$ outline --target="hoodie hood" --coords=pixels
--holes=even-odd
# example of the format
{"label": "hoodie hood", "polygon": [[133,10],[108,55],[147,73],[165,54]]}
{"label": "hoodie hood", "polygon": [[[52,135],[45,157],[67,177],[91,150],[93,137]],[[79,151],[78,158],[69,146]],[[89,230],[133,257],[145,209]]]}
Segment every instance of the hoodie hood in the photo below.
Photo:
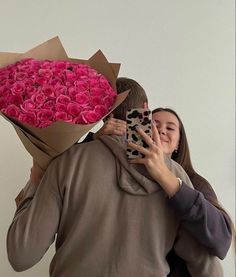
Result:
{"label": "hoodie hood", "polygon": [[112,152],[116,159],[116,166],[117,178],[120,188],[128,193],[135,195],[149,195],[158,191],[161,190],[160,185],[154,181],[148,173],[144,165],[129,164],[126,154],[126,145],[122,141],[122,137],[116,136],[100,136],[100,141]]}

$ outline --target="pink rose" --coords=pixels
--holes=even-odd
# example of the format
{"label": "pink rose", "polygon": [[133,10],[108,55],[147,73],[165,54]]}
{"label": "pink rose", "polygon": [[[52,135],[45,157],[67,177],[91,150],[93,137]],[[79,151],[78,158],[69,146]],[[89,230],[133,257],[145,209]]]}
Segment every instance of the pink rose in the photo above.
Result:
{"label": "pink rose", "polygon": [[67,110],[67,106],[65,104],[57,103],[55,105],[55,110],[58,112],[66,112]]}
{"label": "pink rose", "polygon": [[6,85],[10,87],[12,87],[15,82],[13,79],[14,78],[10,79],[7,79],[6,81]]}
{"label": "pink rose", "polygon": [[44,79],[51,79],[53,76],[53,72],[49,69],[45,69],[41,68],[40,70],[39,68],[39,76]]}
{"label": "pink rose", "polygon": [[113,89],[112,87],[111,87],[107,89],[106,92],[109,97],[113,98],[117,96],[117,94]]}
{"label": "pink rose", "polygon": [[48,79],[46,77],[42,76],[43,77],[38,76],[36,79],[36,81],[39,87],[40,86],[42,87],[47,86],[48,82]]}
{"label": "pink rose", "polygon": [[42,105],[46,100],[47,99],[45,94],[42,92],[38,92],[34,94],[33,94],[31,98],[32,99],[32,103],[33,102],[37,105]]}
{"label": "pink rose", "polygon": [[33,74],[33,72],[30,66],[31,65],[22,65],[18,66],[18,72],[27,72],[28,76],[32,76]]}
{"label": "pink rose", "polygon": [[18,116],[19,121],[21,121],[27,124],[31,125],[36,126],[38,125],[38,121],[36,116],[35,113],[31,112],[27,113],[23,113]]}
{"label": "pink rose", "polygon": [[99,79],[100,78],[94,77],[90,79],[89,82],[90,86],[93,87],[97,87],[98,86],[99,88],[100,84]]}
{"label": "pink rose", "polygon": [[69,96],[63,95],[59,95],[56,100],[56,103],[60,103],[66,105],[71,102],[71,100]]}
{"label": "pink rose", "polygon": [[52,68],[54,68],[56,70],[60,71],[64,71],[66,69],[67,65],[68,64],[64,61],[53,61],[52,64]]}
{"label": "pink rose", "polygon": [[68,92],[68,96],[72,99],[74,100],[76,96],[77,93],[78,95],[79,91],[75,86],[71,86],[70,88],[69,86]]}
{"label": "pink rose", "polygon": [[17,95],[23,94],[23,93],[25,89],[25,85],[23,81],[17,81],[13,84],[12,89],[12,93],[15,94],[19,94]]}
{"label": "pink rose", "polygon": [[41,62],[40,60],[36,60],[31,58],[27,58],[25,59],[20,61],[16,63],[17,67],[19,67],[23,65],[23,66],[26,65],[30,66],[32,68],[37,68]]}
{"label": "pink rose", "polygon": [[7,104],[8,104],[7,99],[4,97],[0,97],[0,110],[1,110],[5,108],[6,108]]}
{"label": "pink rose", "polygon": [[79,120],[81,124],[88,124],[96,122],[101,118],[98,113],[97,113],[93,111],[84,111],[86,112],[81,112],[80,117],[79,115]]}
{"label": "pink rose", "polygon": [[7,71],[0,71],[0,84],[1,82],[5,83],[7,79],[8,79],[10,74],[11,74],[11,71],[9,70],[5,70]]}
{"label": "pink rose", "polygon": [[49,80],[49,85],[55,88],[58,86],[62,85],[62,80],[60,78],[56,77],[56,78]]}
{"label": "pink rose", "polygon": [[100,96],[100,97],[104,95],[105,90],[102,88],[96,87],[92,87],[91,90],[92,95],[95,96]]}
{"label": "pink rose", "polygon": [[96,106],[102,104],[103,103],[103,99],[100,97],[96,97],[98,96],[94,97],[91,97],[91,104],[92,106]]}
{"label": "pink rose", "polygon": [[99,73],[95,70],[91,68],[88,69],[88,74],[89,78],[96,77],[97,79],[100,74],[97,74]]}
{"label": "pink rose", "polygon": [[[42,73],[44,74],[46,72],[48,72],[46,70],[51,71],[52,62],[47,60],[44,61],[40,63],[42,64],[40,65],[41,69],[39,70],[44,70],[46,71]],[[51,75],[47,76],[50,78]],[[40,72],[39,73],[40,75]]]}
{"label": "pink rose", "polygon": [[89,89],[89,85],[87,81],[85,80],[78,80],[74,82],[74,84],[77,88],[77,89],[81,91],[81,92],[86,91]]}
{"label": "pink rose", "polygon": [[94,110],[95,113],[99,114],[100,118],[104,116],[108,111],[108,109],[101,105],[97,105]]}
{"label": "pink rose", "polygon": [[19,112],[20,112],[18,107],[16,105],[12,104],[10,105],[6,108],[3,110],[3,114],[4,113],[9,116],[12,117],[17,118],[19,114]]}
{"label": "pink rose", "polygon": [[10,94],[12,95],[8,95],[7,98],[8,103],[13,104],[15,104],[17,106],[21,105],[23,103],[23,99],[22,95],[16,94],[17,95]]}
{"label": "pink rose", "polygon": [[72,118],[70,114],[69,116],[66,112],[56,112],[54,116],[54,121],[60,121],[71,122]]}
{"label": "pink rose", "polygon": [[66,95],[67,93],[67,87],[63,85],[59,85],[59,84],[55,86],[54,93],[56,97],[60,96],[61,95]]}
{"label": "pink rose", "polygon": [[29,100],[25,100],[20,106],[21,110],[25,112],[29,112],[36,109],[36,105],[35,104],[32,100],[28,99]]}
{"label": "pink rose", "polygon": [[82,105],[86,103],[87,104],[89,100],[88,96],[86,94],[80,93],[75,96],[75,100],[77,103]]}
{"label": "pink rose", "polygon": [[67,106],[67,110],[69,114],[70,114],[74,117],[77,117],[81,111],[83,109],[76,103],[69,103]]}
{"label": "pink rose", "polygon": [[33,86],[30,87],[27,87],[26,92],[26,96],[27,98],[31,98],[34,94],[36,94],[38,90],[36,90],[38,89]]}
{"label": "pink rose", "polygon": [[77,78],[76,74],[73,72],[69,70],[67,70],[65,71],[66,79],[67,80],[71,82],[76,80]]}
{"label": "pink rose", "polygon": [[14,78],[16,81],[21,81],[25,80],[28,76],[29,75],[25,72],[16,72]]}
{"label": "pink rose", "polygon": [[10,88],[9,90],[8,86],[4,85],[0,87],[0,97],[4,97],[5,99],[8,95],[12,94]]}
{"label": "pink rose", "polygon": [[53,112],[50,110],[42,109],[37,112],[37,117],[40,122],[47,122],[52,121],[53,117]]}
{"label": "pink rose", "polygon": [[33,85],[34,87],[34,81],[32,79],[28,78],[25,80],[24,79],[24,83],[27,90],[28,89],[32,87]]}
{"label": "pink rose", "polygon": [[113,105],[114,101],[114,97],[110,97],[108,96],[104,98],[103,101],[105,107],[109,108]]}
{"label": "pink rose", "polygon": [[42,92],[46,95],[44,96],[50,97],[54,97],[54,88],[50,85],[44,85],[42,89]]}
{"label": "pink rose", "polygon": [[47,109],[51,109],[51,110],[55,108],[55,100],[47,100],[42,106],[42,108]]}
{"label": "pink rose", "polygon": [[88,66],[86,65],[80,64],[76,67],[75,71],[77,75],[81,77],[89,75],[88,74]]}
{"label": "pink rose", "polygon": [[99,81],[100,83],[100,87],[104,89],[105,90],[110,88],[110,85],[107,79],[103,76],[101,76]]}

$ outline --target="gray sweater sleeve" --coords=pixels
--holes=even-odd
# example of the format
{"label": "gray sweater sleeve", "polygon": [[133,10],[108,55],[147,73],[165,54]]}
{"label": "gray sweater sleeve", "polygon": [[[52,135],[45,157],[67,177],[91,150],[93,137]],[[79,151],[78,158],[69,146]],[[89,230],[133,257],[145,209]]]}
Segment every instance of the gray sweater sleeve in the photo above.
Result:
{"label": "gray sweater sleeve", "polygon": [[204,197],[202,193],[198,191],[191,188],[184,183],[183,183],[179,191],[171,198],[169,200],[170,205],[174,208],[181,219],[181,223],[183,227],[188,231],[203,245],[208,248],[210,253],[217,256],[222,260],[226,255],[231,243],[232,235],[230,224],[229,220],[225,214],[214,206],[208,201]]}
{"label": "gray sweater sleeve", "polygon": [[35,186],[33,183],[28,182],[22,193],[22,196],[18,203],[16,212],[13,221],[10,226],[7,235],[7,252],[9,261],[15,271],[23,271],[31,267],[39,261],[53,242],[55,238],[60,220],[60,212],[62,208],[62,201],[59,195],[55,172],[52,168],[50,164],[39,186]]}

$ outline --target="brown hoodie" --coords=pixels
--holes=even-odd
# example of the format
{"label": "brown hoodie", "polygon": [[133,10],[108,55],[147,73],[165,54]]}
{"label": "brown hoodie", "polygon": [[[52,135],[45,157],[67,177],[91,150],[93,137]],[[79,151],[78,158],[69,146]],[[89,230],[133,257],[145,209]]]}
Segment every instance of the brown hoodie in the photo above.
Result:
{"label": "brown hoodie", "polygon": [[[15,270],[22,271],[31,267],[41,259],[56,236],[56,252],[50,266],[50,276],[57,277],[163,277],[168,275],[169,268],[165,258],[167,254],[173,246],[180,257],[186,260],[188,268],[192,276],[201,277],[213,276],[218,277],[223,276],[218,258],[208,255],[205,248],[197,244],[193,238],[180,228],[179,221],[174,209],[170,207],[167,196],[158,184],[151,179],[143,166],[135,166],[128,163],[126,158],[125,149],[117,137],[103,136],[101,140],[74,146],[52,162],[48,168],[38,188],[29,183],[8,232],[7,246],[9,261]],[[188,176],[178,164],[166,157],[167,165],[175,175],[191,186]]]}

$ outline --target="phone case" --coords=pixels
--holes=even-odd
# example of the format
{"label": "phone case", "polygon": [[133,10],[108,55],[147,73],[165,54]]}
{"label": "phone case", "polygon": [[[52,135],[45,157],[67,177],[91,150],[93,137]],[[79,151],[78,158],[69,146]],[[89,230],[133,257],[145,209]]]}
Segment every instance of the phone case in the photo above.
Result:
{"label": "phone case", "polygon": [[[126,134],[127,140],[130,140],[135,143],[139,145],[145,147],[149,147],[146,143],[137,132],[135,128],[136,125],[138,125],[143,129],[145,133],[151,137],[152,137],[152,124],[151,126],[152,118],[151,111],[148,109],[135,108],[133,109],[129,109],[126,114],[127,129],[127,133]],[[128,159],[131,159],[139,157],[143,157],[145,156],[141,153],[127,146],[126,152],[127,154]]]}

